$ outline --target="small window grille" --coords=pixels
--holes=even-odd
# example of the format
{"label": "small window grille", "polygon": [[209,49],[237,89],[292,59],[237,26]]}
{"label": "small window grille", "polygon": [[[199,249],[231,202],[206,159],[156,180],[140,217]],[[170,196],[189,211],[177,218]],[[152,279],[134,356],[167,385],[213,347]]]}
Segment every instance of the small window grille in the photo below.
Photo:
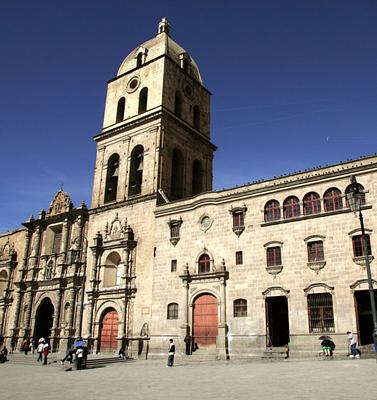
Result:
{"label": "small window grille", "polygon": [[170,320],[174,319],[178,319],[178,304],[176,303],[170,303],[167,308],[167,319]]}
{"label": "small window grille", "polygon": [[319,294],[309,294],[307,298],[308,302],[309,333],[316,333],[335,332],[334,322],[333,309],[332,295],[328,293],[321,293]]}
{"label": "small window grille", "polygon": [[233,306],[234,317],[247,317],[247,300],[243,299],[238,299],[234,301]]}

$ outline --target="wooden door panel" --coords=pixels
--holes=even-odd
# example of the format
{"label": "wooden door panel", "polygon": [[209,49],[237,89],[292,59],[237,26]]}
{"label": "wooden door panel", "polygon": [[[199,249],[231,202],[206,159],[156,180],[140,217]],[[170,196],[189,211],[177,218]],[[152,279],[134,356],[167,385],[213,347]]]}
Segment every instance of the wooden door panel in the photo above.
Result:
{"label": "wooden door panel", "polygon": [[214,296],[209,294],[199,296],[194,302],[193,317],[193,334],[195,342],[197,342],[199,346],[210,346],[216,344],[216,340],[218,333],[218,304],[217,300]]}
{"label": "wooden door panel", "polygon": [[113,351],[117,350],[117,346],[118,324],[118,316],[116,311],[112,310],[107,313],[103,318],[101,326],[100,345],[100,351]]}

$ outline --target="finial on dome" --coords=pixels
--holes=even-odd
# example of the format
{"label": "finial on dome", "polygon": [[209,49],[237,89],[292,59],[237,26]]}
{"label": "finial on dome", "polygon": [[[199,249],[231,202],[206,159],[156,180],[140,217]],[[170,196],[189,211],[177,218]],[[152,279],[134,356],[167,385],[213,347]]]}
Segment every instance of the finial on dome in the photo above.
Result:
{"label": "finial on dome", "polygon": [[160,22],[158,26],[158,33],[166,32],[164,33],[168,34],[170,33],[170,25],[166,18],[164,16]]}

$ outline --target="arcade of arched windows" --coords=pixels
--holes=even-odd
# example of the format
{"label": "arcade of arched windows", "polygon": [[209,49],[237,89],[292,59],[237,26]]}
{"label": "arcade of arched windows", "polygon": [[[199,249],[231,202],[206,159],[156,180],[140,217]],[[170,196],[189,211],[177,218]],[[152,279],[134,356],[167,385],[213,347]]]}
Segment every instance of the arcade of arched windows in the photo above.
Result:
{"label": "arcade of arched windows", "polygon": [[[349,207],[348,201],[346,195],[351,189],[351,185],[349,185],[343,194],[338,188],[334,187],[327,189],[323,194],[322,199],[319,194],[313,191],[304,195],[301,202],[297,196],[288,196],[281,205],[278,200],[274,199],[268,201],[264,207],[264,222],[273,222],[282,220],[288,220],[301,217],[302,216],[312,216],[329,212],[333,212],[341,210],[344,208],[348,209]],[[365,205],[366,203],[365,191],[362,185],[358,184],[360,190],[362,194],[361,205]]]}

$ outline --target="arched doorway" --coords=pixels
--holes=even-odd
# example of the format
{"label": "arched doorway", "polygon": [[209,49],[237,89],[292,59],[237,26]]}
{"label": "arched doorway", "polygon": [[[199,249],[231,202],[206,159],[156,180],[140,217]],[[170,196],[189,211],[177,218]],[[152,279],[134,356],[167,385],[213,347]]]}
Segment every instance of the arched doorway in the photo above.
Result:
{"label": "arched doorway", "polygon": [[44,298],[38,308],[36,314],[34,334],[34,338],[38,339],[42,337],[46,339],[46,340],[50,337],[53,324],[54,307],[50,299],[51,298]]}
{"label": "arched doorway", "polygon": [[112,352],[117,350],[118,323],[118,316],[117,312],[112,308],[108,308],[105,312],[101,320],[100,327],[99,351],[106,352]]}
{"label": "arched doorway", "polygon": [[207,347],[216,346],[216,340],[218,333],[218,301],[216,297],[211,294],[206,293],[201,295],[200,295],[194,300],[193,309],[193,334],[194,342],[198,344],[199,347]]}

